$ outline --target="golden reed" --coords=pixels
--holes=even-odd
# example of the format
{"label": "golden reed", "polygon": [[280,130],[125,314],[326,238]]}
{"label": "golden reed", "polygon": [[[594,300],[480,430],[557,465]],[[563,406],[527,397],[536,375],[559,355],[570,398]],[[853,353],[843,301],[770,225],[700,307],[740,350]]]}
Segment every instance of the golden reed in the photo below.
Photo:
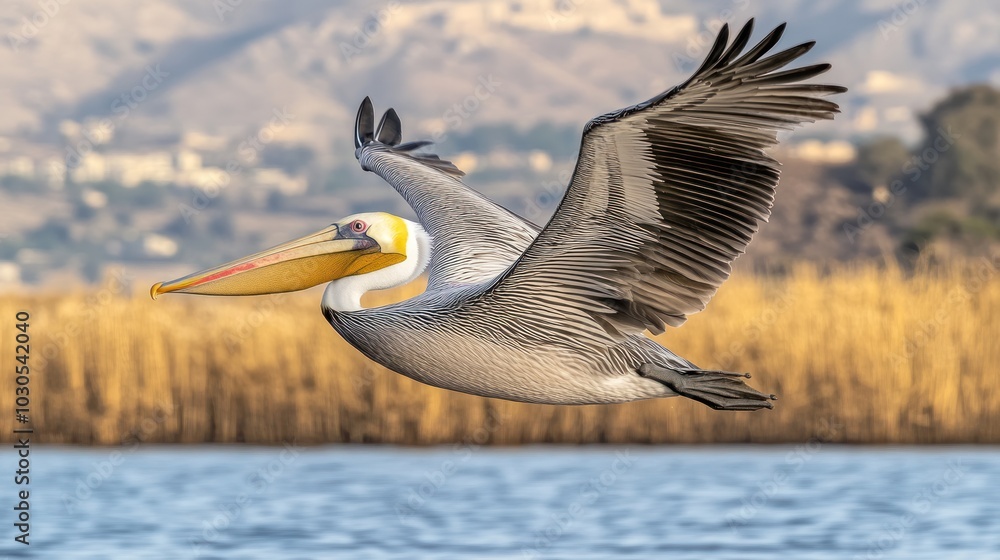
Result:
{"label": "golden reed", "polygon": [[[904,272],[892,266],[845,265],[822,273],[806,264],[777,279],[740,272],[727,282],[706,310],[661,337],[663,343],[701,366],[753,372],[753,386],[779,395],[775,410],[752,413],[718,412],[683,397],[610,406],[544,406],[484,399],[424,386],[371,363],[339,338],[320,315],[320,291],[250,298],[167,297],[153,303],[144,293],[127,294],[113,286],[69,295],[0,295],[3,370],[0,432],[10,442],[15,424],[15,314],[23,309],[31,313],[31,419],[38,442],[113,445],[138,441],[179,443],[244,442],[257,444],[371,442],[421,445],[471,440],[496,444],[628,442],[657,443],[803,442],[814,439],[861,443],[1000,443],[1000,284],[996,261],[981,260]],[[391,294],[377,294],[371,302],[395,300],[420,288],[408,287]]]}

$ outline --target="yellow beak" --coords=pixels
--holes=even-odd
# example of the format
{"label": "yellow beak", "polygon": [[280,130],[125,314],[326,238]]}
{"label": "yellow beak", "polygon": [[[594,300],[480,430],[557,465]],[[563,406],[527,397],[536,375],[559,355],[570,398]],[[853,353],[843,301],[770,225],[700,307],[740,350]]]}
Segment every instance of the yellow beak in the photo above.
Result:
{"label": "yellow beak", "polygon": [[336,224],[321,231],[238,260],[174,280],[153,285],[150,292],[153,299],[162,294],[170,292],[211,295],[256,295],[296,291],[348,276],[374,271],[404,260],[406,256],[393,253],[381,253],[377,241],[365,235],[342,231]]}

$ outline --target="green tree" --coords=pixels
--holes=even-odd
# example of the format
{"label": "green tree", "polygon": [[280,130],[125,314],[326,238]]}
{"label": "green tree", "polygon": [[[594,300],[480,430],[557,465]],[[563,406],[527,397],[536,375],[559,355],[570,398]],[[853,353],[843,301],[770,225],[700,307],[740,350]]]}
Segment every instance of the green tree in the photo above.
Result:
{"label": "green tree", "polygon": [[1000,91],[989,85],[975,85],[953,91],[920,119],[926,136],[914,155],[914,160],[903,169],[915,180],[920,194],[928,198],[961,198],[981,209],[998,204],[997,195],[1000,188]]}
{"label": "green tree", "polygon": [[859,177],[871,187],[886,186],[895,177],[902,174],[903,168],[907,161],[912,157],[908,149],[899,138],[892,136],[878,136],[858,146],[857,169]]}

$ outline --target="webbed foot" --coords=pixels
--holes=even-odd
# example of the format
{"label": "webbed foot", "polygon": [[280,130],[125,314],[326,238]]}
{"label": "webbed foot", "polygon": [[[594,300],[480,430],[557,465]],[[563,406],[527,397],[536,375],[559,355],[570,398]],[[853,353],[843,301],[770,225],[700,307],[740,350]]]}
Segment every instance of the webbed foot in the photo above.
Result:
{"label": "webbed foot", "polygon": [[717,410],[743,410],[750,411],[764,408],[773,409],[772,401],[778,399],[775,395],[762,393],[745,384],[743,379],[750,378],[750,374],[711,370],[671,368],[648,363],[639,367],[637,371],[641,376],[659,381],[680,395],[697,401]]}

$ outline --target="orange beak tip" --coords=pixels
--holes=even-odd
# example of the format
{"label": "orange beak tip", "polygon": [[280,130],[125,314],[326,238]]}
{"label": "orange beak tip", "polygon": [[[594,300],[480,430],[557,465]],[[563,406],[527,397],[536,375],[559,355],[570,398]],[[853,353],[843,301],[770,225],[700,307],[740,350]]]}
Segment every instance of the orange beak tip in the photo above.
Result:
{"label": "orange beak tip", "polygon": [[158,282],[151,287],[150,291],[150,295],[153,300],[156,300],[159,294],[158,293],[159,288],[162,286],[162,282]]}

